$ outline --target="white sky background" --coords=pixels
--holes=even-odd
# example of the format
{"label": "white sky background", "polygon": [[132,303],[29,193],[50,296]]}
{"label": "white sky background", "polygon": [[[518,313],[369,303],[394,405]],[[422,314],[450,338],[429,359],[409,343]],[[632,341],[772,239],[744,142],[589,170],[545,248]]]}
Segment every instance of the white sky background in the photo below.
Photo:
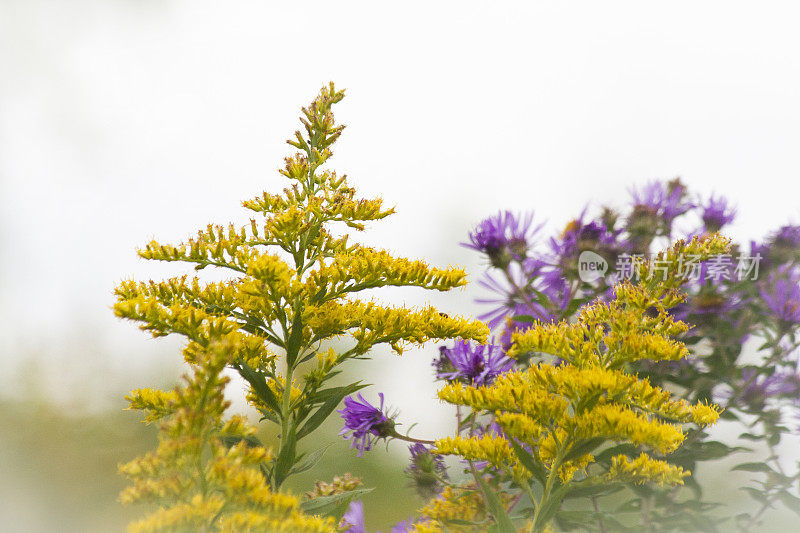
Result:
{"label": "white sky background", "polygon": [[[476,254],[457,245],[478,220],[501,209],[533,210],[556,231],[588,201],[623,205],[630,184],[679,175],[698,193],[723,192],[739,205],[739,218],[731,233],[738,239],[756,238],[788,220],[799,221],[800,131],[800,11],[792,3],[672,2],[658,6],[645,2],[403,3],[398,8],[376,3],[297,3],[116,0],[0,0],[0,384],[18,375],[20,365],[34,354],[66,375],[60,385],[90,389],[118,379],[131,387],[144,385],[135,373],[179,356],[174,342],[154,341],[111,315],[112,289],[120,279],[158,277],[176,270],[138,260],[134,249],[154,236],[165,242],[180,240],[209,222],[224,223],[248,218],[239,201],[285,185],[276,171],[290,148],[284,142],[297,127],[298,112],[329,79],[348,89],[348,98],[336,108],[338,121],[348,124],[330,167],[346,173],[365,196],[382,195],[399,212],[363,235],[366,241],[407,256],[428,258],[433,264],[463,263],[476,279],[482,267]],[[379,352],[374,363],[357,363],[375,373],[369,398],[384,390],[389,403],[402,409],[401,421],[423,420],[418,435],[434,430],[431,347],[397,358]],[[388,292],[386,298],[397,304],[430,301],[448,312],[476,313],[474,287],[455,293]]]}

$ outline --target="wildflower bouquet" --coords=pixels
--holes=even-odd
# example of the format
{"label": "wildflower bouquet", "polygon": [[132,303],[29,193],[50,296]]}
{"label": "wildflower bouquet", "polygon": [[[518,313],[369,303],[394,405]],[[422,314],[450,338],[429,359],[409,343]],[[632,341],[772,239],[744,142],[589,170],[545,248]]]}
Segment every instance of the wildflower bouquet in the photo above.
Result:
{"label": "wildflower bouquet", "polygon": [[[517,361],[531,361],[535,355],[548,354],[552,359],[529,364],[526,368],[497,373],[489,384],[483,374],[464,372],[440,391],[438,397],[468,412],[459,418],[457,436],[439,439],[431,453],[457,455],[465,460],[473,480],[465,484],[451,486],[423,510],[423,523],[417,530],[457,529],[511,531],[519,527],[536,532],[548,530],[566,498],[599,497],[625,486],[654,482],[660,485],[681,485],[688,472],[662,458],[677,450],[684,440],[683,424],[709,425],[717,421],[720,409],[715,405],[672,399],[670,393],[629,372],[630,364],[645,358],[671,362],[687,355],[686,347],[674,338],[689,328],[667,312],[682,300],[678,264],[681,253],[693,253],[705,257],[726,250],[727,241],[716,236],[702,240],[680,241],[658,257],[666,266],[663,277],[655,276],[648,263],[638,262],[634,266],[644,281],[616,285],[610,302],[596,301],[580,310],[574,322],[534,323],[527,331],[514,333],[507,355]],[[560,527],[570,529],[595,520],[600,529],[625,527],[619,520],[597,510],[562,512],[558,518]],[[459,498],[468,493],[480,495],[482,502],[466,521],[457,511]],[[465,347],[456,345],[454,357],[444,351],[449,363],[458,366]]]}
{"label": "wildflower bouquet", "polygon": [[[743,531],[753,527],[777,500],[796,508],[798,472],[785,470],[774,449],[788,432],[785,409],[796,407],[800,385],[795,366],[800,309],[800,230],[787,225],[762,245],[751,244],[748,259],[761,258],[761,278],[751,262],[729,260],[743,250],[718,234],[735,212],[721,197],[695,204],[681,182],[654,183],[633,192],[633,206],[626,215],[607,208],[589,222],[586,210],[543,250],[536,250],[534,217],[504,213],[481,222],[466,245],[488,257],[490,270],[479,284],[499,294],[481,322],[425,308],[390,307],[356,297],[365,290],[397,285],[444,291],[467,284],[465,271],[455,267],[439,268],[351,242],[349,233],[394,213],[379,199],[359,199],[353,186],[326,166],[343,127],[335,123],[332,109],[345,95],[330,83],[302,113],[302,128],[287,142],[296,149],[279,172],[291,182],[280,195],[266,192],[242,204],[256,215],[245,227],[210,225],[178,245],[151,242],[139,251],[140,257],[222,272],[222,282],[184,273],[163,281],[123,281],[116,289],[115,313],[156,337],[177,334],[186,338],[182,356],[190,370],[174,391],[138,389],[126,399],[160,430],[155,450],[120,467],[132,483],[121,495],[123,503],[148,502],[156,506],[130,530],[145,531],[365,531],[360,481],[348,473],[314,484],[302,497],[286,491],[287,478],[313,468],[325,451],[301,445],[335,412],[342,416],[341,435],[359,457],[381,439],[409,441],[410,465],[405,469],[423,499],[418,516],[396,525],[392,533],[420,531],[716,530],[695,472],[698,463],[742,452],[745,446],[712,440],[706,428],[722,417],[743,426],[740,441],[766,446],[766,460],[739,464],[736,469],[765,475],[761,488],[747,487],[761,507],[735,517]],[[375,345],[386,344],[397,353],[429,341],[446,341],[434,362],[435,377],[443,382],[437,398],[455,406],[455,427],[423,440],[400,433],[381,392],[375,402],[362,395],[363,381],[341,382],[347,361],[367,358]],[[246,397],[278,444],[270,450],[243,415],[226,416],[225,386],[233,374],[246,385]],[[744,362],[742,344],[747,338],[762,338],[758,361]],[[680,234],[675,223],[694,213],[700,216],[702,227]]]}
{"label": "wildflower bouquet", "polygon": [[[694,326],[679,337],[689,350],[677,360],[660,361],[649,358],[631,362],[630,369],[687,402],[715,402],[724,407],[722,418],[741,429],[737,442],[713,440],[700,428],[689,428],[682,448],[668,456],[671,463],[693,471],[699,463],[753,450],[749,461],[737,464],[733,469],[763,475],[765,479],[743,489],[759,503],[754,511],[738,513],[734,520],[741,530],[750,531],[777,502],[797,512],[800,503],[793,489],[800,477],[799,468],[789,468],[779,460],[777,448],[782,439],[796,432],[800,393],[797,356],[800,297],[798,265],[800,258],[800,228],[787,224],[771,234],[761,243],[733,244],[729,251],[706,258],[685,252],[677,266],[687,297],[668,311],[670,316]],[[519,216],[506,212],[485,220],[471,233],[466,246],[483,254],[491,267],[479,283],[497,296],[477,300],[492,307],[481,317],[496,331],[500,343],[492,349],[501,355],[512,348],[512,338],[540,323],[574,320],[582,307],[594,299],[611,300],[617,283],[636,279],[635,262],[644,260],[661,276],[667,266],[659,258],[647,255],[652,248],[681,236],[687,239],[711,235],[734,221],[736,210],[724,197],[697,198],[678,180],[651,183],[631,191],[631,203],[624,212],[604,206],[593,219],[586,208],[543,247],[535,244],[543,226],[534,224],[532,215]],[[631,487],[638,495],[624,509],[641,514],[640,528],[656,521],[661,529],[716,531],[720,517],[732,511],[718,511],[714,520],[707,514],[716,504],[701,501],[702,488],[693,475],[683,480],[694,493],[680,506],[680,490],[660,490],[649,487]],[[459,360],[459,344],[444,352],[437,365]],[[517,358],[517,366],[529,364]],[[437,370],[439,379],[449,378]]]}

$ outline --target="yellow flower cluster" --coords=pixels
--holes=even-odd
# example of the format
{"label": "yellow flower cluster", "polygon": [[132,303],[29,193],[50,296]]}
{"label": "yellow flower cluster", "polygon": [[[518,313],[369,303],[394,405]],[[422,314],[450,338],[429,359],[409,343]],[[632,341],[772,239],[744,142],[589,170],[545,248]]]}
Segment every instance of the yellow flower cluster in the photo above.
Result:
{"label": "yellow flower cluster", "polygon": [[146,390],[135,391],[130,397],[131,408],[144,409],[161,419],[159,444],[156,450],[121,466],[120,471],[132,480],[132,485],[123,491],[120,498],[123,503],[152,502],[160,507],[148,516],[131,524],[129,530],[136,533],[178,531],[256,531],[335,532],[333,520],[304,515],[300,510],[298,498],[290,495],[271,491],[259,467],[271,458],[270,452],[252,441],[255,430],[239,415],[223,421],[223,414],[229,403],[224,400],[223,390],[228,378],[221,375],[222,370],[236,354],[235,348],[223,341],[211,344],[195,362],[192,375],[185,378],[185,385],[177,387],[172,393]]}
{"label": "yellow flower cluster", "polygon": [[468,438],[459,436],[457,437],[449,437],[442,439],[436,441],[437,453],[455,455],[459,455],[470,461],[487,461],[497,467],[500,468],[510,460],[512,453],[507,441],[503,437],[486,434],[479,437]]}
{"label": "yellow flower cluster", "polygon": [[450,317],[431,307],[415,309],[386,307],[370,302],[344,300],[346,301],[330,301],[320,305],[307,305],[302,320],[310,329],[313,339],[328,338],[348,333],[357,341],[349,354],[360,355],[367,352],[371,346],[380,343],[389,344],[395,352],[401,355],[403,342],[421,344],[431,339],[459,337],[475,339],[481,341],[485,340],[489,331],[483,323],[467,320],[458,316]]}
{"label": "yellow flower cluster", "polygon": [[616,456],[612,459],[612,463],[606,478],[609,481],[617,482],[624,481],[632,482],[636,484],[643,484],[649,481],[655,482],[661,485],[674,485],[683,484],[683,478],[690,474],[680,467],[671,465],[664,461],[654,459],[644,453],[632,460],[626,456]]}
{"label": "yellow flower cluster", "polygon": [[[151,242],[138,252],[145,259],[188,263],[198,270],[211,266],[224,268],[235,277],[225,282],[207,282],[184,276],[157,282],[140,283],[125,280],[116,290],[117,302],[114,308],[118,316],[141,323],[140,327],[156,336],[178,333],[190,340],[183,355],[191,363],[213,338],[223,336],[239,350],[231,363],[252,386],[251,397],[259,408],[271,410],[268,419],[282,423],[282,437],[286,437],[298,420],[288,409],[297,398],[292,379],[297,366],[316,352],[321,341],[348,334],[353,347],[338,354],[333,363],[314,373],[312,381],[296,385],[306,393],[303,401],[315,402],[315,391],[335,372],[334,367],[349,358],[365,355],[375,344],[388,344],[399,353],[407,343],[420,344],[430,339],[462,338],[484,340],[489,332],[481,322],[452,318],[431,308],[395,309],[349,299],[365,289],[392,286],[410,286],[442,291],[465,285],[466,273],[460,268],[434,268],[421,261],[393,257],[389,252],[348,243],[347,235],[337,236],[333,228],[339,223],[361,231],[367,221],[381,220],[395,211],[383,208],[381,199],[360,199],[345,177],[321,168],[332,155],[331,147],[344,129],[334,121],[331,107],[345,96],[331,84],[323,88],[311,105],[302,110],[303,129],[287,142],[301,151],[287,158],[281,172],[291,183],[281,194],[265,193],[242,204],[264,218],[242,226],[208,225],[187,241],[176,245]],[[285,370],[278,376],[276,353],[285,354]],[[305,412],[322,407],[319,402],[304,406]],[[271,385],[278,379],[285,381],[281,388]]]}
{"label": "yellow flower cluster", "polygon": [[[485,503],[477,486],[471,483],[446,486],[438,496],[430,500],[420,512],[421,517],[410,530],[417,533],[438,533],[444,531],[450,531],[458,533],[467,532],[475,533],[486,530],[487,511]],[[514,501],[514,496],[498,486],[489,487],[496,493],[501,504],[505,508],[511,507]]]}
{"label": "yellow flower cluster", "polygon": [[[138,251],[143,259],[183,263],[197,271],[216,266],[228,277],[225,281],[205,281],[198,277],[181,276],[158,282],[123,281],[116,289],[115,315],[139,323],[141,328],[156,337],[177,333],[187,339],[182,356],[195,369],[186,386],[169,393],[142,388],[129,394],[130,407],[146,411],[146,422],[162,422],[159,448],[121,468],[134,482],[122,495],[123,502],[150,501],[161,508],[131,528],[136,531],[330,531],[333,526],[330,520],[302,515],[297,499],[277,491],[288,476],[298,471],[298,441],[317,429],[346,396],[364,387],[359,383],[333,387],[327,381],[342,372],[336,366],[366,354],[375,345],[386,344],[400,354],[406,345],[455,337],[484,341],[489,330],[480,322],[449,316],[428,306],[420,309],[393,308],[355,299],[360,291],[387,286],[403,286],[442,291],[465,285],[466,275],[462,268],[434,268],[421,261],[393,257],[389,252],[349,243],[341,227],[363,230],[367,222],[383,219],[394,212],[379,199],[360,199],[345,177],[322,168],[332,155],[331,147],[345,127],[335,124],[331,107],[345,96],[330,83],[302,113],[302,128],[287,142],[299,151],[286,158],[281,174],[291,182],[279,195],[266,192],[242,205],[260,216],[243,225],[208,225],[180,244],[152,242]],[[225,381],[220,374],[226,366],[239,372],[248,384],[247,398],[269,422],[278,425],[280,447],[274,456],[254,444],[253,430],[238,416],[222,423],[225,404],[220,393]],[[339,337],[346,337],[335,350],[320,354],[322,344]],[[317,357],[317,366],[301,376],[301,365]]]}
{"label": "yellow flower cluster", "polygon": [[[555,324],[534,323],[529,330],[513,334],[511,352],[515,356],[548,354],[561,360],[556,364],[542,362],[499,376],[490,386],[474,387],[452,382],[439,391],[439,398],[450,403],[471,408],[474,412],[491,414],[504,434],[441,439],[436,444],[436,453],[458,455],[471,460],[486,460],[496,467],[510,469],[516,478],[538,479],[543,489],[542,502],[535,502],[534,530],[541,531],[554,507],[548,498],[563,497],[566,489],[558,491],[557,486],[567,486],[582,471],[581,482],[656,482],[660,484],[680,484],[688,473],[650,455],[674,452],[685,439],[681,424],[694,423],[703,426],[715,423],[721,411],[717,405],[693,404],[671,399],[670,393],[627,371],[629,363],[642,359],[676,360],[689,354],[684,344],[672,337],[686,332],[689,326],[670,317],[669,308],[681,301],[679,262],[680,253],[704,257],[727,250],[727,241],[717,235],[685,243],[681,241],[658,256],[665,278],[654,276],[648,265],[636,264],[642,280],[636,284],[624,283],[615,287],[615,297],[611,302],[596,301],[579,312],[575,321]],[[622,453],[612,454],[609,446],[623,442],[643,451],[635,460]],[[599,463],[594,455],[607,449],[608,462]]]}
{"label": "yellow flower cluster", "polygon": [[306,285],[309,294],[314,295],[312,301],[320,302],[338,297],[345,294],[369,288],[395,285],[414,286],[430,289],[445,290],[464,285],[466,281],[465,272],[461,269],[452,267],[445,269],[432,268],[422,261],[413,261],[402,258],[395,258],[386,251],[379,251],[366,247],[355,247],[346,254],[338,254],[332,260],[322,263],[319,268],[309,273]]}
{"label": "yellow flower cluster", "polygon": [[125,398],[129,403],[129,409],[141,410],[147,413],[145,417],[144,422],[148,423],[155,422],[173,413],[178,396],[174,391],[164,391],[146,388],[133,390]]}

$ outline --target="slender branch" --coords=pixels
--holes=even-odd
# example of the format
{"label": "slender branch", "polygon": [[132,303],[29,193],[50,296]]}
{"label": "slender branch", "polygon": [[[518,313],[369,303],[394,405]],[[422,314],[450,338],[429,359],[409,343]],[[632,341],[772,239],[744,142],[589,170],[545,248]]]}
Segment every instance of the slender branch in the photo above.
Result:
{"label": "slender branch", "polygon": [[600,513],[599,507],[596,496],[592,496],[591,499],[594,510],[597,514],[597,518],[599,529],[601,533],[606,533],[605,525],[602,517]]}

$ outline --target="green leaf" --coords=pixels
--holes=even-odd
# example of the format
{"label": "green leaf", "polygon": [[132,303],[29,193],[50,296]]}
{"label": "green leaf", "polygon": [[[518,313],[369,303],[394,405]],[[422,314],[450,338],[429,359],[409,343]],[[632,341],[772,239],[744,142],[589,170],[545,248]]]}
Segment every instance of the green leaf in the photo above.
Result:
{"label": "green leaf", "polygon": [[337,396],[341,398],[347,395],[367,387],[370,384],[364,384],[360,381],[346,386],[329,388],[316,391],[312,397],[312,401],[315,403],[321,403],[327,401],[329,398]]}
{"label": "green leaf", "polygon": [[624,485],[612,483],[598,483],[584,486],[570,486],[569,490],[566,493],[564,497],[569,499],[596,496],[614,493],[622,489]]}
{"label": "green leaf", "polygon": [[281,442],[281,449],[276,461],[274,472],[275,485],[279,487],[288,476],[296,460],[295,454],[296,450],[296,437],[294,428],[290,428],[287,435],[285,442]]}
{"label": "green leaf", "polygon": [[774,472],[772,468],[765,463],[755,462],[749,462],[747,463],[743,463],[735,466],[732,470],[735,471],[760,472],[770,473]]}
{"label": "green leaf", "polygon": [[341,401],[343,397],[331,397],[308,419],[298,432],[297,437],[299,439],[309,434],[322,424],[327,417],[333,412]]}
{"label": "green leaf", "polygon": [[757,435],[752,433],[743,433],[739,435],[739,439],[744,439],[748,440],[757,441],[765,439],[765,436],[761,435]]}
{"label": "green leaf", "polygon": [[635,445],[626,443],[612,446],[598,453],[595,458],[596,462],[600,463],[604,463],[610,460],[613,456],[620,455],[627,455],[631,456],[638,453],[638,447]]}
{"label": "green leaf", "polygon": [[500,533],[516,533],[516,529],[513,524],[497,494],[487,484],[480,475],[476,475],[475,478],[478,482],[482,491],[486,497],[489,512],[492,514],[496,522],[494,530]]}
{"label": "green leaf", "polygon": [[790,510],[794,512],[800,516],[800,498],[793,495],[786,490],[783,490],[778,493],[778,496],[782,503]]}
{"label": "green leaf", "polygon": [[575,298],[570,301],[563,313],[562,316],[567,317],[572,316],[581,306],[585,304],[588,300],[587,298]]}
{"label": "green leaf", "polygon": [[596,437],[590,439],[584,440],[572,447],[565,457],[565,461],[576,459],[592,451],[607,440],[603,437]]}
{"label": "green leaf", "polygon": [[537,524],[540,528],[547,524],[548,524],[560,507],[569,489],[569,485],[563,485],[552,491],[546,502],[543,502],[541,511],[537,519]]}
{"label": "green leaf", "polygon": [[535,320],[533,316],[531,315],[521,314],[523,315],[516,315],[511,317],[512,320],[517,322],[526,323],[531,323]]}
{"label": "green leaf", "polygon": [[515,439],[509,437],[508,441],[520,462],[527,470],[531,472],[536,479],[543,487],[546,482],[546,473],[544,468],[540,461],[532,454],[530,453],[517,443]]}
{"label": "green leaf", "polygon": [[221,436],[220,440],[225,447],[230,448],[242,441],[244,441],[248,447],[263,447],[263,444],[259,438],[255,436],[232,436],[228,435],[226,436]]}
{"label": "green leaf", "polygon": [[301,502],[300,507],[305,513],[310,514],[326,516],[332,516],[338,521],[344,513],[352,500],[359,496],[371,492],[374,488],[361,488],[355,490],[337,494],[319,497]]}
{"label": "green leaf", "polygon": [[268,386],[265,377],[261,374],[257,372],[246,363],[240,360],[237,364],[237,369],[242,377],[252,386],[253,390],[260,399],[271,409],[278,415],[281,411],[280,406],[276,396]]}
{"label": "green leaf", "polygon": [[585,525],[591,522],[593,513],[589,511],[581,511],[574,510],[570,511],[562,511],[557,514],[555,518],[557,524],[560,530],[566,531],[579,530],[585,530]]}
{"label": "green leaf", "polygon": [[295,315],[292,323],[291,330],[286,347],[287,364],[292,370],[295,366],[296,360],[299,354],[300,344],[302,340],[302,313],[295,311]]}
{"label": "green leaf", "polygon": [[324,402],[310,418],[305,423],[298,432],[297,438],[301,439],[315,430],[330,416],[345,396],[346,396],[366,387],[368,385],[361,385],[360,381],[347,386],[331,388],[318,391],[313,397],[318,400],[324,398]]}
{"label": "green leaf", "polygon": [[720,459],[730,454],[741,451],[749,451],[749,449],[742,447],[730,447],[718,441],[709,441],[703,443],[691,452],[693,459],[700,461]]}
{"label": "green leaf", "polygon": [[748,492],[749,495],[758,502],[763,504],[767,502],[767,497],[764,491],[760,490],[750,487],[744,487],[740,489]]}
{"label": "green leaf", "polygon": [[319,462],[333,443],[329,443],[322,448],[313,452],[306,457],[304,461],[293,466],[290,471],[290,475],[300,473],[309,470]]}
{"label": "green leaf", "polygon": [[636,499],[631,499],[617,507],[616,511],[617,513],[636,512],[640,512],[642,505],[642,500],[638,498],[634,498]]}

